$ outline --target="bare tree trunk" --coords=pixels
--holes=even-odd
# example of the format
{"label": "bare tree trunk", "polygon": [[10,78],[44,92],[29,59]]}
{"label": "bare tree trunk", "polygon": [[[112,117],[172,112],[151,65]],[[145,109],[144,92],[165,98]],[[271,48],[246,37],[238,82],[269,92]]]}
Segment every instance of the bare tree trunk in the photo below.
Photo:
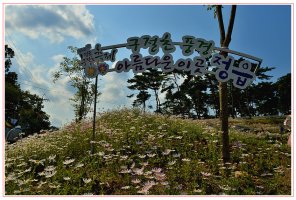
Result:
{"label": "bare tree trunk", "polygon": [[177,78],[175,73],[173,73],[174,77],[174,82],[177,87],[177,91],[180,92],[180,90],[179,86],[177,82]]}
{"label": "bare tree trunk", "polygon": [[227,86],[227,82],[221,83],[223,82],[219,82],[219,88],[220,106],[220,119],[221,123],[222,139],[222,145],[223,143],[222,151],[222,155],[224,163],[229,161],[230,159],[229,137],[228,130],[228,105]]}
{"label": "bare tree trunk", "polygon": [[156,105],[156,112],[159,112],[160,110],[160,99],[159,101],[157,90],[154,90]]}
{"label": "bare tree trunk", "polygon": [[82,85],[81,88],[81,99],[79,111],[78,116],[78,121],[81,121],[83,117],[85,110],[84,112],[85,106],[85,94],[86,96],[85,91],[85,85]]}
{"label": "bare tree trunk", "polygon": [[217,117],[219,112],[217,106],[218,106],[218,102],[216,105],[217,94],[216,96],[214,85],[212,82],[211,77],[207,74],[205,74],[206,77],[209,82],[210,86],[211,94],[213,101],[215,112],[215,116]]}
{"label": "bare tree trunk", "polygon": [[234,105],[233,92],[232,85],[230,85],[230,90],[231,104],[231,115],[234,120],[236,117],[236,115]]}
{"label": "bare tree trunk", "polygon": [[[229,144],[228,123],[228,102],[227,83],[224,83],[220,82],[219,84],[219,88],[220,110],[220,119],[221,123],[222,139],[223,146],[222,148],[222,152],[223,162],[225,163],[230,161],[230,151]],[[236,5],[233,5],[231,11],[228,28],[227,32],[225,37],[224,21],[223,23],[222,6],[217,4],[216,8],[216,12],[219,24],[220,36],[220,43],[221,47],[226,48],[228,48],[231,38],[234,22],[236,10]],[[221,52],[222,56],[227,56],[227,52]]]}

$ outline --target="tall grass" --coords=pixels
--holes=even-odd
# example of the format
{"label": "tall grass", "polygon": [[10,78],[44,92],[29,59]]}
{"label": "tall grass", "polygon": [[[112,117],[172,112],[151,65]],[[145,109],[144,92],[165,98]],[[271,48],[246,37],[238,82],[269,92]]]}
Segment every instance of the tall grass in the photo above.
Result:
{"label": "tall grass", "polygon": [[[210,195],[214,194],[243,195],[291,195],[291,154],[290,149],[285,143],[286,137],[272,137],[270,130],[275,130],[276,124],[270,124],[269,129],[254,133],[244,133],[230,129],[231,162],[223,164],[221,157],[221,133],[215,128],[219,125],[214,121],[209,125],[208,121],[185,120],[167,116],[142,113],[138,110],[128,110],[124,109],[101,114],[96,123],[96,137],[94,141],[90,141],[92,130],[92,124],[90,120],[71,124],[57,132],[31,136],[11,145],[6,144],[5,161],[5,189],[6,195],[102,195],[145,195],[149,194],[158,195],[162,194],[175,195]],[[90,155],[90,142],[95,146],[95,154]]]}

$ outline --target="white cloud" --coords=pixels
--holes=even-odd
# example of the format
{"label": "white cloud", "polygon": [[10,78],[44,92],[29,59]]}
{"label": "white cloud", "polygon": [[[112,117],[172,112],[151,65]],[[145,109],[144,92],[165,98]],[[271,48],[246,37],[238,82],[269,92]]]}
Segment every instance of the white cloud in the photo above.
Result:
{"label": "white cloud", "polygon": [[[39,64],[36,57],[30,52],[25,53],[18,49],[17,48],[16,59],[17,66],[15,70],[19,75],[19,81],[23,90],[29,90],[32,94],[36,94],[42,97],[49,99],[49,101],[44,102],[44,111],[50,115],[50,120],[53,125],[60,126],[73,120],[75,115],[73,110],[72,103],[69,98],[73,97],[73,89],[69,84],[69,77],[64,77],[60,79],[54,84],[53,81],[52,74],[59,69],[59,65],[65,56],[62,54],[58,54],[51,57],[51,59],[55,63],[51,66],[46,66],[43,64]],[[102,94],[99,98],[99,104],[97,105],[98,111],[103,108],[108,109],[112,109],[121,106],[129,107],[132,103],[132,99],[125,97],[133,92],[127,89],[127,81],[132,73],[120,73],[112,72],[104,76],[100,76],[99,79],[98,89]]]}
{"label": "white cloud", "polygon": [[100,105],[99,105],[102,109],[102,107],[107,108],[113,108],[119,106],[130,106],[131,104],[131,99],[125,97],[129,94],[129,90],[127,88],[128,82],[127,84],[128,77],[128,73],[123,73],[111,72],[106,75],[100,78],[98,86],[99,86],[99,92],[103,93],[99,96]]}
{"label": "white cloud", "polygon": [[20,32],[33,39],[37,39],[41,36],[49,39],[53,43],[59,43],[63,41],[67,37],[72,37],[76,39],[80,39],[86,36],[90,36],[94,31],[94,16],[87,10],[85,6],[81,5],[5,5],[5,27],[8,34],[16,32]]}
{"label": "white cloud", "polygon": [[56,63],[58,63],[62,62],[64,57],[65,57],[65,55],[59,54],[60,55],[56,55],[52,56],[52,60]]}
{"label": "white cloud", "polygon": [[[64,56],[65,55],[56,55],[51,58],[56,63],[52,66],[47,66],[41,65],[36,62],[35,58],[31,52],[27,52],[26,54],[21,53],[18,55],[25,55],[22,62],[20,58],[16,58],[19,68],[15,71],[19,74],[21,74],[19,77],[19,82],[23,90],[27,90],[34,94],[49,100],[50,101],[44,101],[44,111],[50,115],[50,120],[52,124],[56,126],[60,126],[73,120],[74,118],[74,111],[69,98],[73,97],[73,91],[69,90],[70,87],[68,83],[69,79],[67,76],[59,80],[54,84],[52,81],[52,72],[59,70],[59,64]],[[31,66],[29,70],[27,66]],[[21,71],[25,72],[26,73],[21,73]]]}

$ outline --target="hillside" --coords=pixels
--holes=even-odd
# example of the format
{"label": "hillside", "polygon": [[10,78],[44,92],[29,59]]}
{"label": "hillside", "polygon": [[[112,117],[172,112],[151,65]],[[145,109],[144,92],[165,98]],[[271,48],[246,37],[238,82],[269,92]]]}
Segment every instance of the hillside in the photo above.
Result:
{"label": "hillside", "polygon": [[[286,145],[288,133],[279,134],[279,124],[283,122],[283,118],[268,118],[240,119],[230,120],[230,130],[231,162],[223,164],[221,157],[221,137],[218,128],[218,120],[187,120],[151,114],[144,114],[136,110],[120,110],[101,114],[97,122],[97,133],[94,141],[90,141],[92,133],[92,120],[67,125],[60,131],[32,136],[10,145],[5,144],[5,189],[6,195],[100,195],[160,195],[210,195],[214,194],[241,195],[291,195],[291,152],[290,147]],[[94,145],[95,154],[90,155],[90,142]]]}

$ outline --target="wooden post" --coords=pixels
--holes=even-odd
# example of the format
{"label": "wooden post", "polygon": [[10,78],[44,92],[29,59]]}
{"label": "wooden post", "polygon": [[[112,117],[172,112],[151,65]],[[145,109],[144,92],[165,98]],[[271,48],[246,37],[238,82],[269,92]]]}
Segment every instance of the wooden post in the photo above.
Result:
{"label": "wooden post", "polygon": [[95,85],[95,95],[94,104],[93,119],[93,130],[92,134],[91,147],[91,154],[95,153],[94,152],[94,145],[92,141],[96,140],[95,139],[95,127],[96,115],[96,111],[97,95],[97,89],[98,79],[98,75],[96,76]]}

